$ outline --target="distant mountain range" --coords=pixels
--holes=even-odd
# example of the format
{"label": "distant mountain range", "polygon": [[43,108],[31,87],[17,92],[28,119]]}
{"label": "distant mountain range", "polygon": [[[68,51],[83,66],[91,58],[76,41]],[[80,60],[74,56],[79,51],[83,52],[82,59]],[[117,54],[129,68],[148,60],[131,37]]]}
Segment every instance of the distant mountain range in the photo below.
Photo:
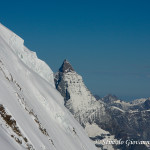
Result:
{"label": "distant mountain range", "polygon": [[91,93],[87,88],[84,83],[81,76],[77,74],[71,65],[66,59],[64,61],[58,72],[55,75],[55,84],[57,89],[61,94],[64,98],[64,104],[70,111],[74,116],[79,123],[84,127],[88,134],[91,139],[95,142],[96,146],[100,149],[117,149],[131,150],[136,149],[134,150],[140,149],[144,150],[148,149],[150,145],[138,144],[129,145],[125,144],[119,145],[107,145],[102,141],[113,140],[117,140],[121,139],[124,141],[130,140],[141,141],[148,141],[150,138],[150,98],[137,99],[131,102],[127,102],[120,100],[114,95],[109,94],[101,99],[98,95],[94,96]]}

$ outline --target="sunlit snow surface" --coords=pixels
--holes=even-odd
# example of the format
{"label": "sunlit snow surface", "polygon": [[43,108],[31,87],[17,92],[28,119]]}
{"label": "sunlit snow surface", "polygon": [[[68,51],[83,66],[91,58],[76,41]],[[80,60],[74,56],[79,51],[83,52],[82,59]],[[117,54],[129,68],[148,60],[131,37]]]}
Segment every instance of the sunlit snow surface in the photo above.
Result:
{"label": "sunlit snow surface", "polygon": [[98,144],[103,145],[103,149],[110,150],[114,150],[113,146],[110,144],[104,144],[108,141],[114,141],[118,140],[116,139],[115,138],[112,134],[111,136],[109,132],[102,129],[96,124],[95,123],[91,124],[87,123],[85,127],[86,132],[87,132],[89,137],[91,137],[95,138],[97,136],[101,136],[104,138],[101,140],[94,140],[95,144]]}
{"label": "sunlit snow surface", "polygon": [[47,64],[43,61],[37,58],[36,53],[31,51],[27,48],[24,45],[24,40],[14,33],[1,24],[0,25],[0,35],[5,41],[8,46],[9,44],[9,48],[11,48],[15,53],[29,68],[37,73],[46,80],[53,86],[54,86],[53,73],[52,71]]}
{"label": "sunlit snow surface", "polygon": [[23,149],[50,150],[96,150],[95,146],[87,136],[83,129],[66,109],[64,106],[63,98],[54,87],[53,73],[49,67],[42,61],[38,59],[35,53],[30,51],[23,45],[24,41],[19,37],[15,34],[0,24],[0,146],[2,150],[19,150]]}

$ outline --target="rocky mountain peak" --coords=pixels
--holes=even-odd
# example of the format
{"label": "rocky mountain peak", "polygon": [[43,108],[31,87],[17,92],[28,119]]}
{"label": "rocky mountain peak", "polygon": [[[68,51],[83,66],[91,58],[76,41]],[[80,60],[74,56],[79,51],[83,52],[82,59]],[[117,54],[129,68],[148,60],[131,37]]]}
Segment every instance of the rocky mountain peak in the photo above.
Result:
{"label": "rocky mountain peak", "polygon": [[74,71],[74,70],[70,63],[65,59],[63,62],[62,66],[60,67],[59,72],[65,73],[69,72]]}

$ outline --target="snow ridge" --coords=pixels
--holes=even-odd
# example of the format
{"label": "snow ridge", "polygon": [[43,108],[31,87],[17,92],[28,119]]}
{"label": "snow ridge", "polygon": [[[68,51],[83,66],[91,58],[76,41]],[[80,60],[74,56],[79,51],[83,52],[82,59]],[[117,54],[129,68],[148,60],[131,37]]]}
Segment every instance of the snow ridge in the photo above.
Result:
{"label": "snow ridge", "polygon": [[1,24],[0,25],[0,35],[7,44],[11,47],[12,51],[16,53],[19,58],[32,70],[37,73],[44,79],[47,81],[54,87],[54,80],[53,73],[49,66],[43,61],[37,58],[37,57],[36,53],[31,51],[26,47],[24,45],[24,40],[20,37]]}

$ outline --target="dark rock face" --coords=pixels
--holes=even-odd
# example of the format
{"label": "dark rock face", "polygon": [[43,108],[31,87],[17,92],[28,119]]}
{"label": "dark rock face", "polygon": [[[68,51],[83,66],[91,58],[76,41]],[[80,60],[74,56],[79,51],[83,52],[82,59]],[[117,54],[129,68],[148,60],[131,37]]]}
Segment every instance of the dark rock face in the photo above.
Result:
{"label": "dark rock face", "polygon": [[94,95],[94,97],[97,99],[95,100],[100,100],[102,98],[98,95]]}
{"label": "dark rock face", "polygon": [[64,98],[65,105],[66,105],[66,101],[70,99],[70,95],[66,87],[67,87],[67,83],[63,80],[63,73],[62,72],[58,72],[60,73],[56,74],[54,79],[56,88],[61,94]]}
{"label": "dark rock face", "polygon": [[148,99],[144,102],[143,107],[145,110],[149,110],[150,108],[150,99]]}
{"label": "dark rock face", "polygon": [[[146,111],[144,112],[134,112],[128,113],[130,112],[126,112],[123,114],[115,114],[112,112],[111,111],[112,118],[115,118],[112,121],[113,124],[117,125],[116,127],[112,126],[113,132],[110,132],[116,135],[114,136],[118,139],[122,138],[125,142],[127,139],[131,139],[135,141],[149,141],[150,137],[149,130],[150,132],[150,113]],[[143,147],[143,150],[147,149],[146,146],[142,145],[133,145],[132,148],[136,150],[138,148]],[[126,145],[124,145],[122,149],[131,149],[131,147],[129,147]]]}
{"label": "dark rock face", "polygon": [[62,65],[59,70],[59,72],[65,73],[69,72],[74,71],[74,70],[68,61],[65,59]]}
{"label": "dark rock face", "polygon": [[112,103],[117,100],[118,100],[117,96],[109,94],[108,95],[102,98],[102,102],[103,101],[108,104],[111,103]]}
{"label": "dark rock face", "polygon": [[150,134],[149,135],[150,127],[150,120],[149,122],[150,116],[150,112],[146,111],[140,112],[126,112],[124,113],[116,112],[113,110],[109,110],[108,114],[109,113],[111,114],[112,118],[111,122],[117,126],[117,128],[115,128],[115,126],[113,130],[113,126],[109,129],[111,133],[116,135],[117,138],[123,138],[127,137],[131,139],[135,139],[136,138],[140,140],[149,140]]}
{"label": "dark rock face", "polygon": [[70,72],[74,71],[74,70],[70,63],[65,59],[63,62],[63,63],[58,72],[55,74],[55,78],[54,79],[56,88],[61,94],[64,98],[65,105],[66,105],[66,101],[70,99],[70,95],[67,89],[67,85],[68,86],[66,82],[65,82],[63,78],[64,78],[64,74]]}

